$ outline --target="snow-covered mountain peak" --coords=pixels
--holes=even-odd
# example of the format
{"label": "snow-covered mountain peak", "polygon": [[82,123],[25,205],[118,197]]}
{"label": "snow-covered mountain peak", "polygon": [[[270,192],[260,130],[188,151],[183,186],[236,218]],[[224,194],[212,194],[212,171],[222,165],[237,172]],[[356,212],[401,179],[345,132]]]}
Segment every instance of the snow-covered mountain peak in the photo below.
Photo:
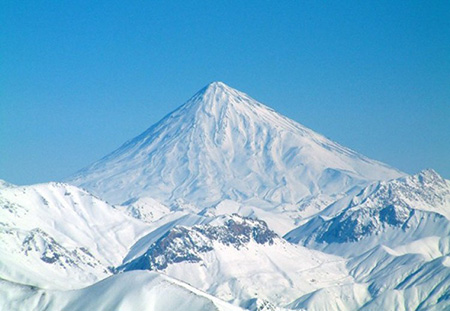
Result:
{"label": "snow-covered mountain peak", "polygon": [[351,206],[358,206],[362,204],[365,206],[377,208],[389,202],[398,205],[402,205],[406,207],[410,207],[421,210],[426,210],[440,213],[450,219],[450,212],[447,207],[450,206],[450,183],[440,176],[438,173],[431,169],[427,169],[416,174],[389,181],[382,181],[374,184],[366,188],[352,200]]}
{"label": "snow-covered mountain peak", "polygon": [[216,95],[219,96],[238,96],[243,93],[233,88],[232,88],[224,83],[219,81],[215,81],[210,83],[203,88],[197,93],[202,95],[204,99],[210,98]]}
{"label": "snow-covered mountain peak", "polygon": [[447,181],[434,170],[432,169],[425,169],[417,174],[409,176],[404,177],[405,180],[410,183],[418,183],[422,184],[422,185],[430,188],[435,187],[443,187],[447,185]]}
{"label": "snow-covered mountain peak", "polygon": [[[305,245],[317,243],[319,248],[334,244],[365,242],[359,247],[348,246],[353,252],[357,252],[382,242],[386,245],[397,245],[406,241],[433,236],[448,236],[450,228],[450,184],[433,170],[426,170],[417,174],[388,181],[377,182],[367,187],[351,200],[350,204],[331,219],[323,219],[317,216],[307,223],[292,231],[285,236],[290,242],[304,241]],[[341,244],[335,249],[344,250]]]}
{"label": "snow-covered mountain peak", "polygon": [[[259,103],[248,95],[229,86],[221,82],[212,82],[204,87],[173,113],[173,117],[179,114],[186,117],[185,122],[191,122],[193,126],[199,126],[204,127],[207,131],[211,130],[212,123],[222,123],[240,116],[242,119],[246,119],[246,123],[252,123],[259,122],[265,123],[268,121],[267,116],[272,115],[270,118],[273,123],[276,118],[278,122],[285,123],[286,119],[272,110],[272,109]],[[231,125],[236,126],[235,121]]]}
{"label": "snow-covered mountain peak", "polygon": [[170,207],[180,199],[201,209],[212,206],[227,199],[242,203],[247,203],[270,209],[285,204],[295,204],[309,196],[340,193],[358,185],[363,185],[373,181],[400,177],[402,173],[383,164],[360,155],[281,115],[242,92],[233,89],[220,82],[213,82],[194,95],[191,99],[144,132],[104,158],[73,176],[69,181],[83,187],[114,204],[119,204],[133,198],[151,197]]}
{"label": "snow-covered mountain peak", "polygon": [[226,104],[230,102],[237,101],[241,98],[246,98],[250,97],[246,94],[225,84],[225,83],[219,81],[215,81],[210,83],[203,88],[194,95],[193,98],[200,97],[202,98],[205,104],[209,104],[215,101],[221,104]]}

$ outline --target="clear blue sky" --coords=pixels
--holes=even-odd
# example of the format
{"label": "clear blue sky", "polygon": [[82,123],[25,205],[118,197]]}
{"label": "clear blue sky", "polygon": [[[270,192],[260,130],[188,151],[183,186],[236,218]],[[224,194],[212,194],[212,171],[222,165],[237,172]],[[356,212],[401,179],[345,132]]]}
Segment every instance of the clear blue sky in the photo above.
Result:
{"label": "clear blue sky", "polygon": [[5,1],[0,3],[0,178],[18,184],[60,180],[107,154],[141,132],[182,103],[209,82],[219,80],[241,90],[285,115],[354,150],[410,173],[431,167],[450,179],[450,1],[444,1],[240,1]]}

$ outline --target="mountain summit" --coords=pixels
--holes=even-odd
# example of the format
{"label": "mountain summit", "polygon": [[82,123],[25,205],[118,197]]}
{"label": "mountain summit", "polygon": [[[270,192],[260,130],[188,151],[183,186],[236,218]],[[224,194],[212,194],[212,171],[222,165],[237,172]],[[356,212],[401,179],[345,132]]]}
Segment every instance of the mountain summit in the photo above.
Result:
{"label": "mountain summit", "polygon": [[330,195],[346,191],[357,185],[362,186],[372,181],[400,177],[402,173],[379,162],[367,158],[326,138],[272,110],[243,93],[220,82],[213,82],[202,89],[184,104],[140,135],[124,144],[120,148],[73,176],[69,181],[83,187],[113,203],[122,203],[128,200],[143,197],[152,197],[168,205],[176,205],[181,201],[202,208],[212,206],[226,199],[267,208],[297,203],[306,198],[319,195]]}

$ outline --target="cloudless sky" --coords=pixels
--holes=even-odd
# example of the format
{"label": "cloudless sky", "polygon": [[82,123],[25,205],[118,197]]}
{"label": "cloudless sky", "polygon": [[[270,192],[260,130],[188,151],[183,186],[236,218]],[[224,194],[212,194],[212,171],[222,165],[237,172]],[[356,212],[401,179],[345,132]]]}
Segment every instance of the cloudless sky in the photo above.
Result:
{"label": "cloudless sky", "polygon": [[350,148],[409,173],[415,173],[425,168],[433,168],[446,178],[450,178],[450,1],[107,1],[5,1],[0,1],[0,179],[19,184],[61,180],[105,155],[140,133],[188,99],[208,82],[219,80],[244,92],[281,113]]}

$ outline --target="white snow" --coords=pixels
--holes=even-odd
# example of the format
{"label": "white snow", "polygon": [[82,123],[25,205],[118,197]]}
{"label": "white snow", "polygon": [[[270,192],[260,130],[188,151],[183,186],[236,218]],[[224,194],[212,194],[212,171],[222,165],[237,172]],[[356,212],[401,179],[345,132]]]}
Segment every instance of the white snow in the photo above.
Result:
{"label": "white snow", "polygon": [[[450,183],[430,169],[410,177],[379,162],[366,158],[279,114],[248,96],[218,81],[205,87],[183,105],[143,133],[104,158],[73,176],[69,181],[93,192],[97,197],[82,189],[64,183],[51,183],[20,187],[0,180],[0,310],[241,310],[236,304],[252,311],[321,310],[450,310]],[[117,204],[112,206],[101,199]]]}
{"label": "white snow", "polygon": [[48,288],[66,289],[84,286],[109,275],[108,267],[119,265],[132,244],[150,229],[143,223],[126,215],[85,191],[70,185],[59,183],[49,183],[30,186],[11,186],[0,189],[0,271],[0,278],[16,282]]}
{"label": "white snow", "polygon": [[37,289],[10,283],[0,280],[0,309],[4,310],[29,311],[27,310],[45,311],[84,311],[88,310],[103,311],[119,310],[124,311],[132,311],[136,310],[143,311],[205,311],[209,310],[224,311],[235,311],[243,310],[204,293],[184,283],[154,272],[142,271],[132,271],[110,277],[91,286],[82,289],[71,291],[53,291]]}
{"label": "white snow", "polygon": [[[347,262],[343,258],[326,254],[289,243],[277,236],[273,237],[273,242],[258,243],[252,238],[246,242],[246,236],[244,227],[236,227],[237,236],[224,229],[224,223],[231,220],[236,224],[249,225],[249,235],[259,227],[258,234],[270,234],[259,223],[244,219],[236,215],[231,216],[222,216],[205,219],[194,227],[177,227],[171,226],[166,233],[158,236],[166,239],[161,241],[156,247],[156,252],[162,247],[167,247],[163,252],[175,258],[177,262],[171,263],[165,268],[157,270],[177,279],[182,280],[210,294],[230,302],[244,306],[255,297],[279,306],[286,305],[301,296],[326,287],[353,284],[353,279],[349,274],[345,266]],[[135,256],[127,256],[125,267],[129,266],[133,269],[147,269],[148,265],[146,261],[150,253],[155,255],[157,260],[160,256],[158,252],[145,253],[146,249],[139,251],[141,258]],[[219,237],[216,241],[202,232],[214,232],[213,236]],[[160,258],[157,262],[161,264],[163,262]],[[150,245],[140,245],[145,248]],[[168,231],[172,229],[177,229],[177,231]],[[200,230],[191,230],[197,227]]]}
{"label": "white snow", "polygon": [[335,194],[346,191],[357,185],[365,185],[369,181],[400,177],[402,173],[379,162],[371,160],[348,149],[279,114],[243,93],[231,88],[220,82],[213,82],[193,96],[190,100],[143,133],[104,158],[70,178],[70,182],[85,188],[115,204],[119,204],[134,198],[151,197],[170,207],[178,200],[191,204],[199,210],[215,205],[226,199],[270,210],[280,205],[295,205],[303,199],[311,196]]}

